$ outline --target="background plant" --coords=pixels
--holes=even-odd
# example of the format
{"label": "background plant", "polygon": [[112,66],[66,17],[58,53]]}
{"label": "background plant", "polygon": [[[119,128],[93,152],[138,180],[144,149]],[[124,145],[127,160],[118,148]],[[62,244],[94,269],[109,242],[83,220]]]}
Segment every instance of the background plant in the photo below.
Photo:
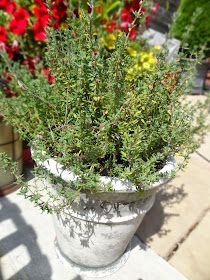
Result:
{"label": "background plant", "polygon": [[186,44],[189,49],[189,53],[194,52],[200,49],[204,46],[206,46],[206,56],[208,57],[210,53],[210,35],[209,22],[210,6],[210,2],[205,0],[196,1],[196,0],[190,1],[192,0],[181,0],[180,5],[177,12],[176,19],[171,28],[171,31],[174,36],[182,40],[184,44]]}
{"label": "background plant", "polygon": [[[30,1],[22,0],[0,0],[0,48],[5,49],[8,54],[9,58],[27,65],[29,71],[33,74],[36,68],[35,66],[43,58],[43,54],[46,46],[45,41],[47,34],[46,27],[50,27],[56,29],[60,28],[62,29],[67,28],[65,21],[75,15],[79,18],[80,12],[80,8],[84,8],[91,13],[91,1],[80,1],[52,0],[47,2],[52,6],[50,13],[45,0],[34,0]],[[129,34],[130,39],[134,40],[138,34],[144,31],[143,25],[140,29],[140,22],[134,26],[129,32],[129,26],[132,22],[134,18],[134,13],[140,9],[145,15],[145,20],[144,27],[148,27],[151,17],[150,13],[155,14],[157,10],[158,6],[153,4],[153,0],[144,5],[142,1],[137,0],[127,1],[108,0],[104,1],[95,1],[94,9],[97,14],[94,24],[99,28],[109,33],[116,29],[120,29]],[[42,71],[44,75],[51,84],[54,80],[45,62]],[[104,42],[109,47],[110,38],[114,36],[109,35],[104,35]],[[5,83],[10,81],[6,72],[2,78]],[[11,96],[15,94],[8,90],[6,95]]]}

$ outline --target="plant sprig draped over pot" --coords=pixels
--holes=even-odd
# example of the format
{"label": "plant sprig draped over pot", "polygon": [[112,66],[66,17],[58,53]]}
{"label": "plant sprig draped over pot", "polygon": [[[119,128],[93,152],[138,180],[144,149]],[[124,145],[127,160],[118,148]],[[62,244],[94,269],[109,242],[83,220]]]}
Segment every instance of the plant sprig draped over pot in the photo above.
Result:
{"label": "plant sprig draped over pot", "polygon": [[[37,162],[52,157],[79,176],[80,180],[62,185],[60,192],[65,194],[67,201],[76,193],[82,191],[96,192],[100,190],[98,177],[105,175],[130,181],[137,186],[137,191],[143,191],[147,188],[161,176],[158,172],[168,155],[174,155],[178,154],[186,159],[197,147],[203,136],[205,129],[205,111],[202,105],[192,105],[182,102],[182,98],[189,89],[189,77],[193,69],[187,61],[183,67],[184,58],[167,64],[165,49],[154,57],[147,53],[147,60],[152,60],[152,67],[142,69],[141,65],[146,56],[130,49],[128,35],[118,31],[114,32],[115,39],[114,46],[111,50],[105,47],[93,24],[95,13],[88,14],[85,9],[81,13],[82,21],[75,17],[71,19],[70,28],[63,30],[48,30],[46,60],[54,76],[54,83],[51,84],[36,70],[36,78],[23,66],[16,63],[11,64],[4,56],[10,71],[14,78],[10,84],[12,89],[22,92],[18,97],[7,99],[2,92],[0,96],[0,111],[4,112],[4,118],[17,128],[18,133],[29,141],[34,148]],[[33,200],[40,203],[42,193],[32,195]],[[27,189],[23,186],[23,191],[27,196]],[[35,171],[39,172],[41,168],[37,167]],[[46,171],[41,171],[44,177]]]}

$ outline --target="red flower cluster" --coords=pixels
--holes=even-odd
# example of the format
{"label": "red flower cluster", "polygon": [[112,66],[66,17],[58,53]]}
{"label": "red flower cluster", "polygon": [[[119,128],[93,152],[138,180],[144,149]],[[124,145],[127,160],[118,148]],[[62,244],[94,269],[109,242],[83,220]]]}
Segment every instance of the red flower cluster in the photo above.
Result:
{"label": "red flower cluster", "polygon": [[29,70],[32,74],[34,74],[36,69],[35,70],[35,65],[39,63],[40,62],[40,58],[38,56],[36,57],[32,57],[29,55],[27,55],[25,60],[24,60],[22,64],[27,66]]}
{"label": "red flower cluster", "polygon": [[[51,0],[51,13],[49,13],[46,4],[46,0],[33,0],[34,5],[32,9],[27,9],[30,4],[28,0],[26,6],[18,6],[25,1],[13,0],[0,0],[0,9],[2,9],[8,14],[10,19],[6,25],[0,25],[0,49],[6,50],[10,59],[17,59],[27,66],[30,72],[33,73],[36,71],[35,65],[39,59],[37,55],[41,55],[43,44],[39,43],[37,46],[34,41],[44,41],[47,35],[46,31],[46,27],[52,27],[56,29],[60,27],[62,23],[66,20],[68,16],[73,16],[67,14],[68,0]],[[107,32],[112,32],[115,30],[122,30],[126,32],[131,40],[135,40],[139,27],[138,23],[130,29],[132,23],[134,18],[134,11],[140,11],[145,14],[145,24],[148,28],[151,18],[144,6],[141,6],[141,0],[123,0],[123,7],[120,14],[114,11],[107,19],[107,17],[103,18],[107,11],[104,12],[103,8],[108,9],[110,7],[101,2],[97,5],[95,11],[100,19],[99,22]],[[14,35],[25,35],[21,37],[26,46],[30,46],[31,53],[24,57],[19,47],[18,41],[14,40]],[[44,67],[42,71],[45,77],[48,79],[49,83],[52,83],[54,79],[49,68]],[[79,1],[74,1],[75,3],[71,6],[73,14],[79,18],[79,10],[78,5]],[[153,15],[158,11],[158,2],[156,5],[150,9]],[[87,2],[87,10],[90,14],[93,10],[88,1]],[[27,32],[27,36],[25,36],[26,32]]]}
{"label": "red flower cluster", "polygon": [[10,20],[9,25],[11,32],[15,34],[16,35],[21,35],[25,33],[28,25],[29,14],[27,10],[22,7],[19,7],[13,14],[13,18]]}
{"label": "red flower cluster", "polygon": [[52,15],[51,17],[49,13],[46,5],[44,1],[42,0],[36,0],[37,7],[36,5],[33,10],[35,16],[37,20],[35,22],[33,26],[33,32],[35,40],[40,41],[42,41],[46,39],[47,34],[45,30],[45,28],[49,25],[49,21],[52,20],[53,22],[53,27],[56,29],[60,27],[61,22],[62,22],[66,19],[67,15],[67,6],[65,5],[63,0],[56,0],[52,1],[52,5],[51,7],[52,11]]}
{"label": "red flower cluster", "polygon": [[[105,28],[107,32],[112,32],[116,29],[122,30],[128,34],[129,34],[129,38],[132,40],[135,40],[137,35],[137,29],[139,26],[138,24],[134,26],[130,29],[130,27],[134,19],[134,12],[138,11],[145,15],[145,25],[147,29],[149,25],[151,20],[151,16],[145,12],[148,12],[144,6],[141,6],[141,2],[140,0],[136,0],[130,1],[126,0],[128,1],[125,1],[125,4],[120,13],[120,17],[119,18],[120,22],[121,23],[117,24],[118,17],[117,19],[115,16],[111,19],[105,20],[104,22]],[[150,7],[152,12],[154,16],[155,15],[157,11],[159,6],[157,2],[154,7]]]}
{"label": "red flower cluster", "polygon": [[137,33],[137,27],[135,26],[134,25],[130,31],[129,28],[129,27],[132,22],[133,22],[134,18],[134,12],[137,11],[144,13],[146,12],[146,8],[145,7],[140,5],[141,0],[133,0],[132,2],[128,1],[126,1],[126,3],[125,8],[122,9],[120,18],[121,20],[120,28],[126,32],[127,33],[129,33],[129,37],[131,40],[135,40]]}
{"label": "red flower cluster", "polygon": [[39,2],[37,7],[36,5],[33,10],[35,16],[37,20],[35,22],[33,26],[33,32],[35,40],[40,41],[42,41],[46,39],[47,34],[45,30],[45,27],[48,26],[50,16],[48,12],[48,10],[45,3],[41,1],[37,1],[35,2]]}
{"label": "red flower cluster", "polygon": [[63,0],[56,0],[52,1],[52,14],[53,26],[56,30],[57,29],[60,27],[61,22],[65,21],[65,20],[67,17],[67,7],[64,2]]}
{"label": "red flower cluster", "polygon": [[15,11],[16,7],[16,5],[14,1],[12,0],[0,0],[0,9],[2,9],[6,11],[7,13],[11,14]]}
{"label": "red flower cluster", "polygon": [[5,27],[1,25],[0,26],[0,42],[4,42],[4,44],[7,40],[7,32]]}
{"label": "red flower cluster", "polygon": [[48,79],[49,84],[52,84],[54,80],[54,78],[51,72],[50,68],[45,66],[42,70],[43,72],[44,77]]}

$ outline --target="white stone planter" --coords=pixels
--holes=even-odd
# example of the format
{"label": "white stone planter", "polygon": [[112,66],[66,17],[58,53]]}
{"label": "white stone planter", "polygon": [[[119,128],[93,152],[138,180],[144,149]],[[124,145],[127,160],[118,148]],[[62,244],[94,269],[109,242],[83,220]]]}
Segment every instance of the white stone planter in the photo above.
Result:
{"label": "white stone planter", "polygon": [[[62,212],[58,214],[54,214],[53,218],[56,232],[57,247],[61,255],[74,263],[83,267],[99,268],[109,265],[122,256],[146,213],[152,206],[154,202],[156,189],[168,181],[170,177],[170,173],[175,167],[175,158],[169,157],[167,162],[163,169],[160,171],[163,175],[160,181],[152,185],[150,189],[141,195],[131,183],[116,179],[107,177],[100,177],[101,183],[112,181],[113,192],[108,193],[86,194],[82,194],[72,202],[71,206],[67,208]],[[62,166],[52,159],[48,159],[40,164],[53,174],[67,181],[77,180],[77,178],[71,171],[63,170]]]}
{"label": "white stone planter", "polygon": [[[22,142],[19,138],[19,137],[16,132],[15,134],[14,128],[8,125],[5,125],[1,117],[0,120],[0,152],[6,153],[7,155],[15,161],[17,161],[19,169],[19,173],[21,174],[22,170]],[[13,191],[18,188],[17,187],[14,183],[15,179],[13,175],[9,172],[5,172],[1,166],[1,162],[0,165],[0,195],[4,195]]]}

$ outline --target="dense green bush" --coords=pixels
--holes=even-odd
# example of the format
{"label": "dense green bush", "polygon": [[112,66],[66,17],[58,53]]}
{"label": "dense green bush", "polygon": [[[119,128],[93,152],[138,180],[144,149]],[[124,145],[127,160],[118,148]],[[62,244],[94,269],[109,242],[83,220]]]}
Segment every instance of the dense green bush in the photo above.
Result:
{"label": "dense green bush", "polygon": [[[170,63],[166,60],[167,54],[164,49],[156,56],[155,61],[149,49],[147,55],[143,52],[138,53],[130,48],[128,37],[125,33],[113,33],[116,39],[113,50],[106,49],[94,29],[92,15],[87,15],[83,11],[82,20],[71,19],[70,29],[62,30],[50,30],[47,42],[46,60],[54,77],[54,82],[50,85],[38,70],[35,74],[30,74],[26,68],[16,63],[6,65],[13,76],[9,87],[20,95],[12,98],[5,97],[3,90],[0,94],[0,109],[6,120],[16,127],[22,138],[27,139],[37,152],[38,160],[50,157],[54,157],[67,168],[71,168],[81,178],[70,188],[76,191],[99,191],[98,177],[104,175],[129,180],[137,186],[137,190],[143,190],[148,187],[161,176],[158,171],[164,163],[168,155],[179,155],[185,158],[196,149],[205,129],[204,122],[204,111],[200,110],[200,105],[183,104],[183,98],[189,89],[189,78],[192,72],[192,68],[188,62],[182,57]],[[148,66],[149,58],[153,64],[152,68],[141,68],[142,63]]]}
{"label": "dense green bush", "polygon": [[189,48],[193,52],[199,49],[206,44],[207,49],[206,50],[206,55],[209,56],[210,52],[210,17],[209,19],[210,11],[210,0],[181,0],[181,2],[177,12],[177,17],[174,23],[171,28],[172,34],[179,39],[183,40],[184,43],[187,43]]}

